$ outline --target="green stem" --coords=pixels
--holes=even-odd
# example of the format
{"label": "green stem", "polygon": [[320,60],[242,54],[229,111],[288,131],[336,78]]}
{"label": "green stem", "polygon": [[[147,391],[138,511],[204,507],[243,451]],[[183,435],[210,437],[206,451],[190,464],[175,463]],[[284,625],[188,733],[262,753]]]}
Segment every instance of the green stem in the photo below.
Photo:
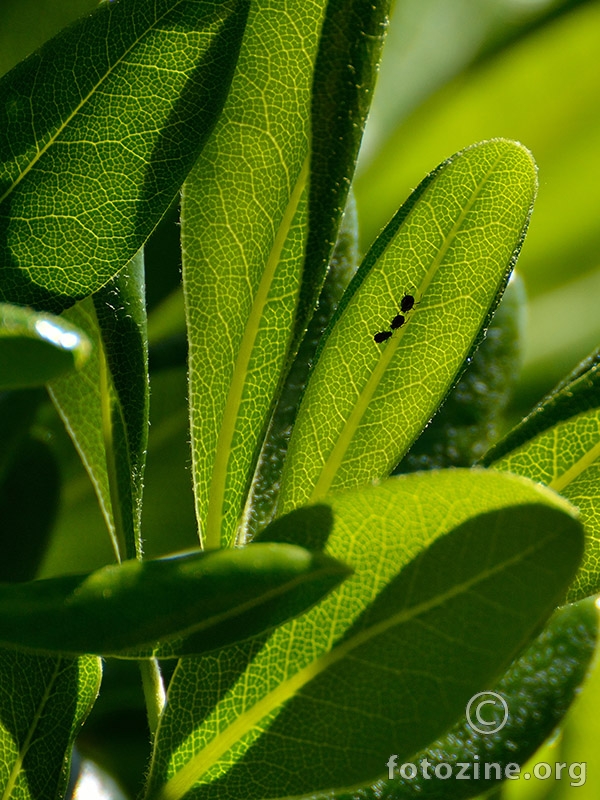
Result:
{"label": "green stem", "polygon": [[148,722],[152,738],[155,735],[160,717],[163,711],[166,701],[166,695],[158,661],[154,658],[147,660],[139,660],[139,664],[147,712]]}

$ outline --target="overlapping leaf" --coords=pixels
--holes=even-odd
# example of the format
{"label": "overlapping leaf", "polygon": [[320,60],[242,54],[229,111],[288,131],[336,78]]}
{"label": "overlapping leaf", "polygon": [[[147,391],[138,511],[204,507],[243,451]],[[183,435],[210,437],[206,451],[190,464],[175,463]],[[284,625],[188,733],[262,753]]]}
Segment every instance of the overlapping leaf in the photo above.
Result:
{"label": "overlapping leaf", "polygon": [[[503,289],[523,238],[536,190],[536,172],[531,156],[522,146],[502,139],[478,144],[447,161],[425,179],[377,240],[349,287],[326,336],[300,408],[283,473],[279,513],[322,497],[328,490],[359,486],[388,474],[428,422],[461,370]],[[405,323],[391,333],[391,322],[399,313],[404,294],[414,296],[416,306],[405,314]],[[374,342],[374,334],[385,330],[392,335],[383,343]]]}
{"label": "overlapping leaf", "polygon": [[[436,738],[463,713],[467,700],[499,676],[561,599],[582,555],[582,532],[568,505],[557,496],[523,479],[491,472],[453,470],[418,474],[390,480],[379,486],[326,498],[335,518],[332,533],[320,526],[315,506],[304,510],[308,517],[301,542],[346,559],[356,574],[308,614],[276,631],[263,648],[233,648],[220,655],[181,662],[169,687],[169,701],[158,734],[147,797],[171,800],[287,798],[365,783],[383,774],[389,753],[398,753],[399,762]],[[265,538],[298,541],[298,531],[289,532],[289,515],[265,529]]]}
{"label": "overlapping leaf", "polygon": [[0,389],[19,388],[42,385],[62,374],[80,368],[86,361],[90,348],[90,344],[86,336],[69,322],[48,314],[36,313],[30,309],[0,303]]}
{"label": "overlapping leaf", "polygon": [[[494,733],[477,733],[464,719],[426,750],[411,757],[411,763],[418,765],[414,779],[405,779],[400,775],[379,781],[375,786],[352,793],[335,795],[340,800],[412,800],[417,797],[426,800],[461,800],[479,795],[488,789],[497,788],[508,764],[524,764],[553,732],[579,692],[594,654],[598,635],[598,612],[592,599],[563,607],[555,613],[544,630],[510,668],[494,688],[507,704],[508,712],[505,725]],[[454,779],[440,780],[434,773],[435,768],[442,763],[452,766]],[[498,701],[487,718],[501,725],[505,710]],[[427,779],[421,770],[422,759],[428,759]],[[463,764],[469,765],[462,780],[456,778]],[[487,780],[484,766],[497,763],[499,770],[491,766]],[[479,762],[479,776],[475,778],[475,765]]]}
{"label": "overlapping leaf", "polygon": [[[190,349],[191,428],[197,513],[202,535],[210,547],[235,540],[252,474],[294,329],[301,331],[317,297],[339,223],[373,86],[376,59],[381,43],[387,3],[292,0],[284,9],[256,3],[252,9],[232,88],[222,116],[184,190],[182,212],[184,278]],[[313,127],[309,254],[304,262],[308,215],[305,187],[309,173],[309,123],[312,102]],[[303,298],[300,313],[296,312],[300,292]]]}
{"label": "overlapping leaf", "polygon": [[294,545],[261,544],[239,549],[196,553],[154,561],[129,561],[82,576],[69,576],[20,584],[0,584],[0,643],[33,650],[74,655],[88,653],[126,657],[172,657],[200,653],[260,634],[304,611],[325,595],[350,573],[349,567],[323,554],[312,554]]}
{"label": "overlapping leaf", "polygon": [[146,321],[144,295],[143,259],[140,254],[114,279],[94,295],[64,314],[84,329],[94,344],[94,353],[83,371],[51,382],[50,393],[70,433],[94,484],[110,533],[117,558],[131,558],[142,551],[140,530],[143,478],[148,436],[148,381]]}
{"label": "overlapping leaf", "polygon": [[97,13],[63,32],[0,80],[0,266],[2,270],[0,297],[14,302],[62,308],[100,288],[134,256],[168,207],[214,125],[228,89],[246,19],[248,0],[197,1],[193,0],[130,0],[119,3],[104,3]]}
{"label": "overlapping leaf", "polygon": [[580,509],[587,536],[586,554],[580,571],[569,593],[570,601],[600,592],[600,500],[598,489],[600,478],[600,355],[596,353],[580,365],[573,375],[551,394],[501,442],[489,451],[483,460],[485,464],[500,470],[507,470],[546,484],[567,498]]}
{"label": "overlapping leaf", "polygon": [[73,741],[97,697],[101,676],[100,659],[93,657],[67,659],[29,654],[2,648],[0,652],[0,797],[13,800],[61,800],[66,792]]}

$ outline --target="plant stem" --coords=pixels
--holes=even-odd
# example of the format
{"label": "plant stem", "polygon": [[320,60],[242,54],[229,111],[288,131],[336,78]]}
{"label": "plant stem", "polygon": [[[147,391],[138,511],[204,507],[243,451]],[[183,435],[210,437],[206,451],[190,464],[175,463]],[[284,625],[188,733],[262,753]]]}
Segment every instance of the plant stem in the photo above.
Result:
{"label": "plant stem", "polygon": [[137,663],[139,663],[146,706],[149,726],[152,737],[155,735],[160,717],[164,708],[166,701],[166,695],[159,664],[156,658],[151,659],[141,660]]}

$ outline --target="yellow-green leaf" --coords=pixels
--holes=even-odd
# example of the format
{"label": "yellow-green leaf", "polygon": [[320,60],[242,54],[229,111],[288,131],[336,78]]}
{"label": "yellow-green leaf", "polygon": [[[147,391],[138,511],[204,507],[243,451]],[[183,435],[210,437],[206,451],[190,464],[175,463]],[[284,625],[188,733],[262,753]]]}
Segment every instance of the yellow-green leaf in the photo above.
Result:
{"label": "yellow-green leaf", "polygon": [[[536,190],[536,169],[530,153],[518,143],[494,139],[472,147],[448,160],[426,178],[396,215],[369,252],[344,297],[326,336],[306,391],[292,435],[282,480],[279,513],[323,497],[330,490],[358,486],[388,475],[440,405],[469,356],[504,287],[522,242]],[[414,296],[414,307],[401,315],[403,296]],[[391,332],[391,324],[399,314],[405,323]],[[386,331],[387,341],[378,343],[373,336]]]}

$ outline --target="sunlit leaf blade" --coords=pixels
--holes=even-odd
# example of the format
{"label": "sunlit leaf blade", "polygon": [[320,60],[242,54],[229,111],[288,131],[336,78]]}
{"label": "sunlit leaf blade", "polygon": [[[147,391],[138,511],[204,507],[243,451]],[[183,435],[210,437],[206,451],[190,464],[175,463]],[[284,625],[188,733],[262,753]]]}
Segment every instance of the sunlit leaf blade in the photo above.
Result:
{"label": "sunlit leaf blade", "polygon": [[49,314],[37,313],[30,309],[6,304],[0,304],[0,390],[42,385],[62,374],[80,368],[85,362],[89,353],[90,343],[82,332],[65,320]]}
{"label": "sunlit leaf blade", "polygon": [[394,474],[427,469],[472,466],[481,458],[493,441],[498,439],[505,422],[503,415],[516,383],[521,363],[521,351],[524,323],[524,306],[525,300],[523,280],[514,272],[500,304],[492,319],[484,339],[461,378],[446,399],[443,406],[397,467]]}
{"label": "sunlit leaf blade", "polygon": [[311,146],[309,192],[309,224],[304,272],[295,332],[302,333],[308,316],[312,314],[338,234],[338,230],[350,186],[376,79],[391,0],[372,2],[362,0],[329,0],[323,21],[313,80],[311,111]]}
{"label": "sunlit leaf blade", "polygon": [[5,76],[0,83],[0,261],[2,276],[0,296],[14,302],[62,308],[98,289],[133,257],[168,207],[214,125],[227,93],[247,15],[248,0],[197,1],[193,0],[130,0],[118,3],[104,3],[96,13],[67,29]]}
{"label": "sunlit leaf blade", "polygon": [[[456,470],[415,474],[390,480],[378,486],[326,498],[335,520],[330,534],[315,519],[304,527],[303,545],[324,546],[329,554],[343,558],[355,569],[355,575],[309,613],[276,631],[240,677],[241,651],[181,662],[170,684],[169,701],[159,730],[147,797],[171,800],[286,798],[370,782],[383,774],[390,753],[398,753],[400,762],[442,734],[463,712],[469,698],[499,676],[544,621],[566,590],[581,556],[583,535],[571,508],[556,495],[516,477],[493,472]],[[265,529],[265,536],[284,542],[289,534],[286,516]]]}
{"label": "sunlit leaf blade", "polygon": [[[330,490],[359,486],[389,474],[434,413],[461,370],[502,291],[521,244],[536,191],[536,169],[530,154],[519,144],[503,140],[494,140],[473,146],[445,162],[425,179],[374,244],[346,293],[326,337],[307,388],[292,436],[282,480],[279,513],[322,497]],[[399,313],[405,293],[414,297],[415,306],[402,315],[405,323],[391,333],[390,326]],[[392,336],[381,344],[374,340],[375,334],[386,331]]]}
{"label": "sunlit leaf blade", "polygon": [[183,275],[189,340],[190,402],[193,472],[200,536],[209,548],[234,543],[248,487],[290,340],[301,275],[306,228],[306,187],[312,73],[325,0],[293,0],[284,6],[253,3],[236,71],[222,116],[184,188],[182,206]]}
{"label": "sunlit leaf blade", "polygon": [[[508,717],[505,725],[495,733],[479,734],[468,725],[466,718],[453,727],[451,731],[421,753],[411,756],[410,762],[417,766],[417,774],[413,780],[404,780],[399,774],[392,780],[385,778],[372,787],[351,793],[336,794],[337,800],[412,800],[417,797],[426,800],[464,800],[497,786],[508,764],[524,764],[552,733],[579,692],[594,653],[598,634],[598,613],[593,600],[589,599],[561,608],[553,616],[547,626],[493,688],[508,705]],[[442,780],[434,776],[435,767],[442,763],[451,765],[454,779]],[[500,724],[504,717],[504,709],[498,700],[486,718]],[[470,765],[463,780],[457,779],[461,763]],[[421,759],[428,759],[428,778],[424,778],[421,769]],[[499,764],[500,778],[496,767],[489,767],[489,780],[485,779],[485,764]],[[479,777],[475,778],[475,765],[479,761]]]}
{"label": "sunlit leaf blade", "polygon": [[67,786],[72,744],[98,694],[101,675],[100,659],[93,657],[85,657],[75,660],[28,654],[3,648],[0,651],[0,797],[12,800],[62,800]]}
{"label": "sunlit leaf blade", "polygon": [[333,252],[324,284],[314,313],[294,359],[288,371],[269,424],[248,500],[245,518],[245,524],[250,536],[262,529],[272,518],[276,504],[281,475],[290,435],[315,355],[322,337],[358,265],[358,236],[356,206],[351,196],[341,224],[337,243]]}
{"label": "sunlit leaf blade", "polygon": [[132,558],[141,551],[140,529],[142,490],[148,431],[148,390],[146,321],[144,299],[143,259],[140,254],[110,282],[92,297],[81,302],[63,314],[82,328],[94,343],[93,354],[83,371],[51,382],[49,386],[51,396],[80,454],[95,487],[109,530],[117,558]]}
{"label": "sunlit leaf blade", "polygon": [[579,508],[587,537],[586,553],[580,570],[567,598],[571,601],[600,592],[600,498],[598,492],[600,477],[600,354],[596,352],[582,363],[572,376],[539,404],[529,415],[484,457],[483,462],[499,470],[506,470],[542,482],[558,492]]}
{"label": "sunlit leaf blade", "polygon": [[151,561],[133,560],[105,567],[88,575],[67,576],[22,584],[0,584],[0,643],[17,647],[67,654],[91,653],[124,657],[175,657],[206,652],[262,633],[308,609],[351,573],[348,567],[326,555],[312,554],[297,546],[286,544],[261,544],[242,549],[206,551]]}

